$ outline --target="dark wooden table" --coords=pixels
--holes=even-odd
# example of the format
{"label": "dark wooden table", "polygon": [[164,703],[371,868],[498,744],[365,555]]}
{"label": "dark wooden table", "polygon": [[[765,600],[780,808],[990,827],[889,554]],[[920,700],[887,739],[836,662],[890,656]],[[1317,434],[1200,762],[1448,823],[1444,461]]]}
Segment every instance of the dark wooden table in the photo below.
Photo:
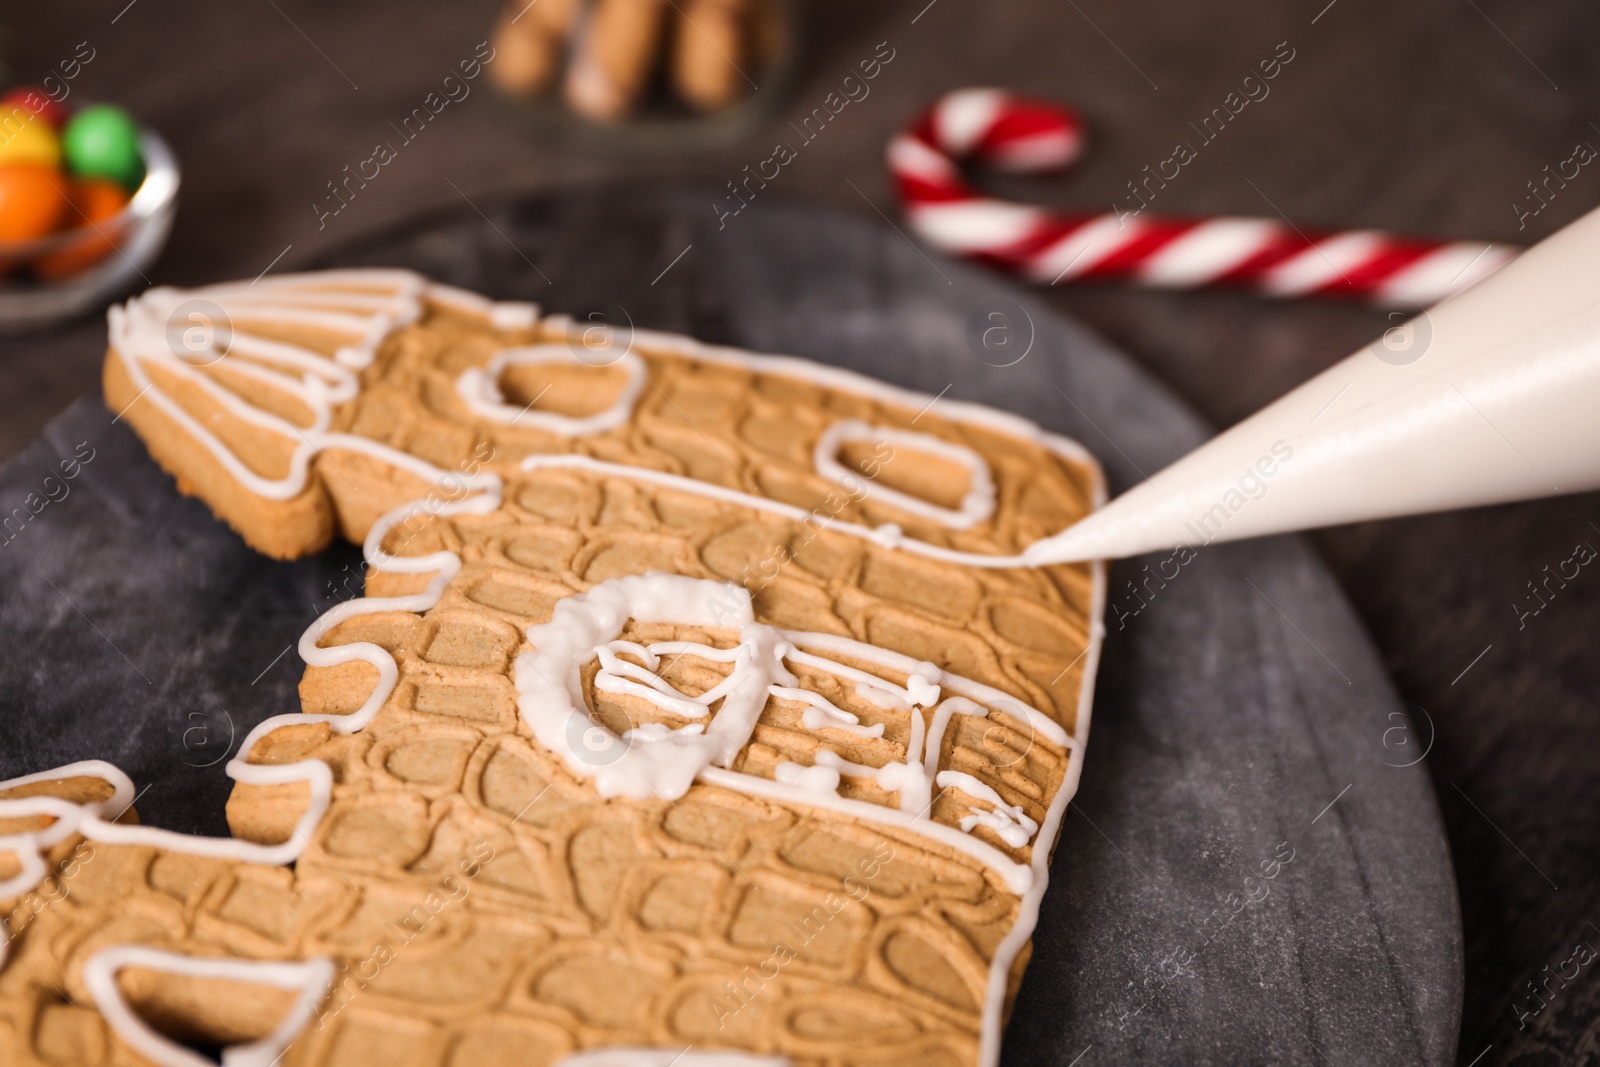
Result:
{"label": "dark wooden table", "polygon": [[[87,40],[95,56],[70,84],[76,97],[121,101],[165,133],[185,166],[182,206],[171,244],[149,280],[183,285],[291,268],[398,219],[513,192],[627,176],[704,181],[709,212],[718,188],[767,155],[791,114],[807,111],[883,40],[896,51],[866,100],[852,106],[784,170],[772,190],[866,214],[895,213],[880,161],[886,137],[938,92],[961,85],[999,84],[1076,102],[1092,122],[1093,151],[1078,175],[1060,182],[1000,181],[995,189],[1063,205],[1106,206],[1283,41],[1296,57],[1256,102],[1161,194],[1160,210],[1185,214],[1271,214],[1275,206],[1297,222],[1526,243],[1548,234],[1600,201],[1600,169],[1586,168],[1537,215],[1518,222],[1528,184],[1584,142],[1600,146],[1600,8],[1571,1],[1533,6],[1497,0],[1392,4],[1371,0],[1315,0],[1272,6],[1225,0],[1196,4],[949,0],[810,5],[805,75],[767,129],[728,147],[652,157],[594,150],[564,138],[530,138],[481,79],[337,215],[319,222],[313,205],[484,38],[498,2],[113,0],[94,4],[29,1],[8,6],[1,54],[22,77],[41,77]],[[1600,579],[1584,573],[1520,626],[1516,603],[1581,541],[1600,546],[1600,506],[1593,495],[1323,532],[1318,541],[1372,631],[1419,723],[1455,858],[1467,939],[1462,1064],[1600,1062],[1600,975],[1591,964],[1565,982],[1554,977],[1582,941],[1600,950],[1600,657],[1594,650]],[[1378,334],[1384,316],[1359,306],[1088,288],[1053,293],[1055,305],[1120,343],[1221,426],[1234,421]],[[0,343],[0,459],[14,453],[97,377],[104,325],[96,319]]]}

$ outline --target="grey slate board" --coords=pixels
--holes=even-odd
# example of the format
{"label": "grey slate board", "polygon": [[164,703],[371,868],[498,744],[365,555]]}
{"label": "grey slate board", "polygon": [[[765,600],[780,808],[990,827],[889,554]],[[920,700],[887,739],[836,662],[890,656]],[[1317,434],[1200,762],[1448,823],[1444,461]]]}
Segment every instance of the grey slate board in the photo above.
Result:
{"label": "grey slate board", "polygon": [[[1142,603],[1128,590],[1168,555],[1118,563],[1084,778],[1057,850],[1029,967],[1004,1044],[1006,1064],[1447,1064],[1454,1059],[1462,989],[1460,923],[1447,845],[1421,756],[1429,742],[1427,721],[1411,726],[1364,633],[1323,565],[1298,537],[1204,549]],[[1119,491],[1194,446],[1210,430],[1117,352],[1000,280],[924,254],[890,229],[769,197],[716,228],[712,192],[622,186],[532,198],[424,220],[340,254],[336,265],[406,266],[498,298],[534,299],[556,309],[835,363],[918,389],[1010,409],[1086,443]],[[0,510],[10,512],[82,441],[97,450],[60,502],[49,504],[0,550],[0,778],[91,756],[117,761],[146,790],[138,804],[147,821],[191,832],[221,833],[229,782],[212,762],[261,718],[295,709],[300,663],[289,647],[314,614],[353,594],[360,554],[349,545],[288,565],[258,558],[196,502],[182,498],[94,394],[79,401],[0,473]],[[1019,362],[980,341],[995,309],[1008,315],[1013,345],[1032,344]]]}

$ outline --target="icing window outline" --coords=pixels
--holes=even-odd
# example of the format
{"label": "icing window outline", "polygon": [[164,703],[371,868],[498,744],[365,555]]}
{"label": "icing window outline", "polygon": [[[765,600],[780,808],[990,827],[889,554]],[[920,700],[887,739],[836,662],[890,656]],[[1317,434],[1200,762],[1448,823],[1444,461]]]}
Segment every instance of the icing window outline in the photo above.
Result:
{"label": "icing window outline", "polygon": [[[916,516],[956,530],[969,529],[993,517],[996,501],[994,481],[987,461],[971,448],[920,432],[872,425],[860,420],[848,419],[830,425],[818,439],[813,454],[813,465],[818,473],[853,492],[859,489],[871,498]],[[930,454],[963,466],[969,472],[969,486],[958,509],[947,508],[891,488],[840,463],[837,456],[844,443],[863,442],[882,442]]]}
{"label": "icing window outline", "polygon": [[233,957],[196,957],[139,945],[116,945],[98,951],[83,964],[83,980],[95,1004],[116,1033],[139,1052],[164,1067],[215,1067],[214,1062],[160,1035],[130,1008],[116,982],[116,974],[126,966],[202,978],[217,978],[270,985],[299,992],[289,1010],[273,1031],[252,1042],[229,1046],[223,1050],[222,1063],[228,1067],[270,1067],[281,1059],[285,1050],[307,1025],[334,980],[335,967],[331,959],[318,957],[299,962],[252,960]]}
{"label": "icing window outline", "polygon": [[532,403],[522,406],[507,403],[499,385],[499,376],[510,367],[570,362],[582,366],[592,366],[579,359],[566,346],[558,344],[538,344],[499,350],[484,367],[465,369],[456,380],[456,393],[472,413],[495,422],[509,424],[522,423],[568,437],[588,436],[614,429],[628,422],[645,383],[647,367],[638,355],[628,351],[607,366],[621,367],[627,377],[616,399],[607,409],[590,416],[575,417],[537,410]]}

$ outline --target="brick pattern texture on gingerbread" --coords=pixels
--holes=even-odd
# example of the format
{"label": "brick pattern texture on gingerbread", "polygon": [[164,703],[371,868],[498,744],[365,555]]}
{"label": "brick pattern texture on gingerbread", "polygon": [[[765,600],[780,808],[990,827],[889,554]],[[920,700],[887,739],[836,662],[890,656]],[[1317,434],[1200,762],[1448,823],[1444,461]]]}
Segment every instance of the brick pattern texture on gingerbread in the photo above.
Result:
{"label": "brick pattern texture on gingerbread", "polygon": [[349,271],[145,295],[112,312],[105,394],[164,467],[260,551],[287,558],[318,550],[336,534],[366,544],[366,595],[335,606],[302,637],[301,705],[262,723],[230,762],[229,839],[197,839],[140,824],[129,805],[136,784],[98,760],[0,783],[0,1063],[197,1065],[208,1048],[241,1065],[594,1066],[994,1064],[1063,814],[1081,768],[1105,583],[1098,565],[1025,566],[1022,550],[1083,516],[1104,498],[1098,468],[1082,449],[1004,414],[908,393],[802,361],[751,355],[666,335],[606,330],[386,271]]}

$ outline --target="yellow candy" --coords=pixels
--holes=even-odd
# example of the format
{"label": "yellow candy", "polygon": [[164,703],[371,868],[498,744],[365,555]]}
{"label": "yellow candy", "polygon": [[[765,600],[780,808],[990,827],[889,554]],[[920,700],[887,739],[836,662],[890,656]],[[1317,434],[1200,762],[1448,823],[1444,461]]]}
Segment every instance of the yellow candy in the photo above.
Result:
{"label": "yellow candy", "polygon": [[0,164],[32,164],[50,167],[60,166],[61,152],[58,138],[47,122],[34,116],[21,106],[13,106],[8,113],[0,104]]}

